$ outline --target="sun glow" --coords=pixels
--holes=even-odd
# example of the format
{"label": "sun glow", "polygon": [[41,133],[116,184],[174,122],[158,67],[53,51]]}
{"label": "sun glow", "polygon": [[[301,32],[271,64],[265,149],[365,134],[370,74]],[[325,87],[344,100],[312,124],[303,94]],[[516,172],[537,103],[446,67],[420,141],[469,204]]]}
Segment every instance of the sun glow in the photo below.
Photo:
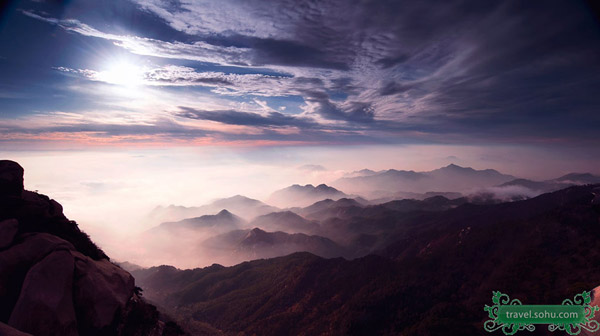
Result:
{"label": "sun glow", "polygon": [[97,76],[98,79],[107,83],[129,87],[134,87],[143,84],[144,78],[144,69],[130,62],[121,60],[120,61],[114,62],[108,65],[107,70],[99,72]]}

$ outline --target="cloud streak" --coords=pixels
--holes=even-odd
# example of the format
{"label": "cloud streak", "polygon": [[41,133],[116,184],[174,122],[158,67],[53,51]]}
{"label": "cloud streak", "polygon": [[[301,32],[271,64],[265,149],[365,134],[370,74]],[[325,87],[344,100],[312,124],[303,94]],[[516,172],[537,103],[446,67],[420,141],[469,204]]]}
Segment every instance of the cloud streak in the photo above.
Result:
{"label": "cloud streak", "polygon": [[288,126],[305,128],[318,126],[318,124],[307,118],[291,116],[278,112],[269,112],[264,115],[257,113],[242,112],[231,110],[211,111],[199,110],[184,106],[180,106],[181,112],[177,113],[177,116],[192,119],[217,121],[224,124],[250,126],[255,126],[266,127],[264,126],[281,127]]}

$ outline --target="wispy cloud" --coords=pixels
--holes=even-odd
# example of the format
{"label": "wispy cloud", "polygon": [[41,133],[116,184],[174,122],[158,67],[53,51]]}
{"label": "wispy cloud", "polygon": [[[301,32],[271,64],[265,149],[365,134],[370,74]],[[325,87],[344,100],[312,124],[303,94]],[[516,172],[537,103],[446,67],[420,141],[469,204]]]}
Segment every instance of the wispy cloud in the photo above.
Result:
{"label": "wispy cloud", "polygon": [[183,59],[202,62],[209,62],[223,64],[230,64],[243,65],[248,56],[244,55],[249,51],[248,48],[226,47],[222,47],[199,41],[192,43],[174,42],[170,42],[136,36],[115,34],[103,32],[92,27],[75,19],[59,19],[43,16],[30,11],[23,11],[24,14],[30,17],[56,25],[68,31],[91,37],[101,38],[112,41],[116,45],[138,55],[177,59]]}

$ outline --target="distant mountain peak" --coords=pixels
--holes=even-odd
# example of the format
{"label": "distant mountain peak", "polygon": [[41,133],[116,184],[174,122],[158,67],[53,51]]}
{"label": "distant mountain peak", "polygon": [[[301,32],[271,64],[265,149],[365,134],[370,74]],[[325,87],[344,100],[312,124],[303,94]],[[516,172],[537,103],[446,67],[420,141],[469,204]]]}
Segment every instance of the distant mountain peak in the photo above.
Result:
{"label": "distant mountain peak", "polygon": [[252,245],[260,243],[271,243],[273,239],[272,234],[261,229],[256,227],[250,230],[240,244],[245,245]]}
{"label": "distant mountain peak", "polygon": [[376,172],[370,169],[363,169],[357,172],[359,173],[363,173],[363,174],[367,173],[371,174],[369,173],[374,173]]}
{"label": "distant mountain peak", "polygon": [[252,200],[250,201],[258,201],[256,200],[251,198],[238,194],[231,197],[223,199],[225,200],[229,200],[242,201]]}
{"label": "distant mountain peak", "polygon": [[472,174],[479,174],[484,173],[494,175],[501,175],[509,177],[514,178],[513,176],[503,174],[494,169],[483,169],[479,170],[471,167],[463,167],[452,163],[444,167],[434,170],[428,173],[443,172],[452,172]]}
{"label": "distant mountain peak", "polygon": [[285,218],[291,218],[289,217],[295,218],[302,217],[297,214],[291,211],[287,210],[285,211],[276,212],[270,213],[262,216],[260,217],[266,218],[270,217]]}
{"label": "distant mountain peak", "polygon": [[274,192],[270,197],[268,201],[270,203],[279,206],[307,206],[313,203],[328,198],[337,199],[348,196],[346,194],[333,187],[324,184],[320,184],[315,187],[311,183],[304,186],[302,186],[295,184],[291,186]]}
{"label": "distant mountain peak", "polygon": [[[464,171],[476,171],[476,170],[470,167],[463,167],[453,163],[439,169],[440,170],[445,170]],[[491,171],[491,169],[487,169],[483,171]]]}
{"label": "distant mountain peak", "polygon": [[236,227],[243,223],[243,219],[225,209],[223,209],[214,215],[205,215],[198,217],[188,218],[174,222],[164,222],[154,228],[149,230],[150,232],[158,228],[163,229],[180,228],[184,227],[197,229],[210,227],[223,229]]}
{"label": "distant mountain peak", "polygon": [[514,176],[503,174],[493,169],[476,170],[470,167],[463,167],[453,163],[443,167],[429,171],[417,172],[410,170],[400,170],[392,169],[381,171],[372,175],[367,175],[341,178],[333,182],[334,187],[341,188],[348,193],[360,195],[375,199],[383,197],[395,197],[399,192],[423,194],[430,191],[449,192],[465,192],[475,188],[490,187],[513,180]]}
{"label": "distant mountain peak", "polygon": [[345,174],[344,177],[350,177],[348,178],[355,177],[361,177],[374,175],[379,173],[370,169],[362,169],[362,170],[350,172]]}
{"label": "distant mountain peak", "polygon": [[318,229],[318,224],[308,220],[294,212],[290,211],[283,211],[281,212],[274,212],[266,215],[260,216],[253,220],[250,225],[254,227],[259,227],[270,232],[279,231],[305,233],[310,233]]}
{"label": "distant mountain peak", "polygon": [[239,194],[234,196],[226,198],[215,200],[211,205],[223,207],[228,207],[233,204],[242,205],[259,205],[264,204],[260,201],[255,199],[253,199]]}
{"label": "distant mountain peak", "polygon": [[256,235],[259,234],[263,234],[267,233],[267,232],[257,227],[254,228],[249,231],[248,236]]}
{"label": "distant mountain peak", "polygon": [[565,175],[564,175],[556,179],[558,181],[592,181],[597,182],[594,180],[600,180],[600,177],[594,175],[589,173],[570,173]]}
{"label": "distant mountain peak", "polygon": [[325,184],[320,184],[314,189],[321,191],[326,191],[339,192],[338,190]]}
{"label": "distant mountain peak", "polygon": [[226,209],[221,210],[220,212],[216,214],[216,216],[221,217],[233,217],[234,215]]}

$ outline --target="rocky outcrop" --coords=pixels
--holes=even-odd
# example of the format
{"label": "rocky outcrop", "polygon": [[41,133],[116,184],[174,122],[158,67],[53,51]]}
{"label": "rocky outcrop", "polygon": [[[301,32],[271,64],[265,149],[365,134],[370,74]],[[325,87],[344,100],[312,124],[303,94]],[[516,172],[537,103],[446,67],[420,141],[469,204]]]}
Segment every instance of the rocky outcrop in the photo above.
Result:
{"label": "rocky outcrop", "polygon": [[13,161],[5,160],[0,160],[0,195],[6,195],[19,196],[24,188],[23,180],[24,170],[19,164]]}
{"label": "rocky outcrop", "polygon": [[[75,276],[74,297],[78,313],[78,319],[85,328],[88,334],[94,330],[102,330],[109,329],[118,315],[126,306],[134,291],[134,279],[130,274],[106,260],[95,261],[75,251],[73,254],[75,261]],[[97,290],[91,291],[87,288],[94,288]]]}
{"label": "rocky outcrop", "polygon": [[76,223],[67,219],[63,214],[61,205],[43,195],[23,190],[23,169],[16,163],[9,161],[0,161],[0,335],[63,335],[67,336],[84,335],[174,335],[181,334],[177,327],[160,321],[156,308],[148,304],[137,295],[133,276],[109,261],[108,257],[78,228]]}
{"label": "rocky outcrop", "polygon": [[5,160],[0,160],[0,222],[9,219],[14,219],[18,221],[18,234],[33,232],[43,232],[52,234],[69,242],[79,251],[95,260],[108,259],[105,253],[94,244],[87,235],[79,229],[76,223],[66,218],[63,213],[62,206],[57,202],[44,195],[29,191],[23,189],[23,169],[17,163]]}

